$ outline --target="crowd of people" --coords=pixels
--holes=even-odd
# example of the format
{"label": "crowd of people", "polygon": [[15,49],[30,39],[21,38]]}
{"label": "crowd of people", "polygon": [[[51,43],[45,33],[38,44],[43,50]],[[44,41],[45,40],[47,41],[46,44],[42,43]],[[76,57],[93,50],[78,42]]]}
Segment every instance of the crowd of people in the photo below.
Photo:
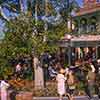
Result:
{"label": "crowd of people", "polygon": [[[83,84],[83,88],[85,93],[90,99],[93,98],[92,91],[95,90],[95,94],[97,94],[100,99],[100,60],[94,60],[90,58],[89,56],[87,60],[84,60],[80,59],[75,62],[75,64],[71,63],[73,64],[69,66],[64,66],[62,54],[61,56],[53,54],[48,54],[50,53],[46,52],[40,56],[41,67],[43,68],[44,76],[44,81],[46,82],[48,80],[55,80],[57,83],[57,91],[59,95],[60,99],[61,100],[62,100],[63,96],[63,95],[67,95],[70,100],[73,100],[74,92],[78,89],[78,85],[81,84]],[[26,73],[29,67],[28,68],[27,63],[22,64],[21,62],[18,62],[15,67],[14,72],[14,77],[19,78],[19,77],[22,78],[24,77],[25,78]],[[4,97],[2,94],[1,100],[7,100],[3,98],[6,97],[6,90],[9,86],[9,84],[2,79],[0,84],[1,91],[2,93],[5,92]]]}
{"label": "crowd of people", "polygon": [[73,100],[73,95],[76,90],[77,92],[77,89],[79,85],[80,84],[84,85],[82,87],[86,95],[91,99],[93,98],[92,92],[96,92],[94,93],[97,94],[100,99],[100,60],[97,60],[94,56],[92,57],[91,53],[87,53],[85,57],[83,58],[85,59],[79,59],[75,61],[77,62],[73,61],[76,63],[73,63],[69,66],[65,66],[63,62],[64,60],[62,56],[64,55],[57,56],[51,55],[47,52],[43,55],[42,56],[42,66],[44,70],[44,76],[45,80],[49,80],[48,79],[52,80],[56,80],[57,81],[58,93],[60,97],[60,100],[62,100],[63,95],[66,95],[67,94],[70,100]]}
{"label": "crowd of people", "polygon": [[58,71],[58,73],[56,77],[57,85],[58,89],[58,93],[60,97],[60,100],[62,100],[63,95],[66,95],[67,94],[70,99],[71,100],[73,100],[73,95],[74,93],[77,89],[77,83],[79,86],[79,83],[83,83],[83,86],[85,94],[91,99],[93,98],[93,97],[92,93],[94,89],[95,93],[96,94],[97,94],[100,99],[100,61],[99,59],[96,63],[96,61],[94,62],[90,61],[81,63],[77,62],[75,66],[70,66],[64,69],[63,67],[60,67]]}

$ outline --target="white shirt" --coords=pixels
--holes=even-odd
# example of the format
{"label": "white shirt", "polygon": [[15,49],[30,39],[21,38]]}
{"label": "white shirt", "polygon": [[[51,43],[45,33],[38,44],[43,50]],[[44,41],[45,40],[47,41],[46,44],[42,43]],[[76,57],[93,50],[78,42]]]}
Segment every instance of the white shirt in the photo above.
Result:
{"label": "white shirt", "polygon": [[63,95],[64,95],[66,90],[65,89],[65,81],[66,79],[63,74],[58,74],[56,78],[56,79],[58,83],[57,84],[58,90],[58,94]]}
{"label": "white shirt", "polygon": [[0,86],[1,91],[2,90],[6,90],[9,86],[9,84],[2,80]]}

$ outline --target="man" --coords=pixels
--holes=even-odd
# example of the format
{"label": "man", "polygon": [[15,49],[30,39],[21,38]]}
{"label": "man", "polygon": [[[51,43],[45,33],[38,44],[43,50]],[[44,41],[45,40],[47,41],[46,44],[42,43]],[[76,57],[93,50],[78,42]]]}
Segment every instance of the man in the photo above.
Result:
{"label": "man", "polygon": [[76,79],[84,85],[83,87],[86,94],[91,100],[92,96],[88,87],[88,82],[87,78],[88,70],[86,68],[87,65],[82,66],[84,65],[80,65],[76,67],[78,68],[75,70],[75,75]]}
{"label": "man", "polygon": [[100,97],[100,59],[96,61],[98,62],[97,63],[95,69],[96,67],[95,75],[96,73],[96,77],[95,81],[96,85],[95,86],[95,90],[96,94],[98,94],[99,99]]}

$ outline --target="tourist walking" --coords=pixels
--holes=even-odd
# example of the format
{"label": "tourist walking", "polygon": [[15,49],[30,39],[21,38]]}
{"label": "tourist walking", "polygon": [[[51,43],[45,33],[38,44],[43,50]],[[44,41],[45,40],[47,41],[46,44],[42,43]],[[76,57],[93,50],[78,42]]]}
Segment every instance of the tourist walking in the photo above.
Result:
{"label": "tourist walking", "polygon": [[87,77],[88,83],[88,88],[90,92],[91,98],[93,98],[92,94],[94,93],[92,93],[93,91],[95,78],[95,74],[93,70],[95,70],[90,67],[88,73]]}
{"label": "tourist walking", "polygon": [[61,68],[59,71],[59,72],[56,78],[57,82],[57,91],[59,95],[59,100],[63,100],[63,95],[65,95],[66,91],[65,85],[66,77],[64,76],[65,72],[65,70]]}
{"label": "tourist walking", "polygon": [[97,89],[97,93],[100,100],[100,59],[98,59],[97,63],[96,67],[97,65],[97,71],[95,72],[96,74],[96,81]]}
{"label": "tourist walking", "polygon": [[100,99],[100,93],[98,85],[96,81],[96,75],[94,66],[91,64],[90,65],[89,71],[87,77],[88,83],[88,87],[90,91],[91,95],[94,89],[95,91],[95,92],[98,96]]}

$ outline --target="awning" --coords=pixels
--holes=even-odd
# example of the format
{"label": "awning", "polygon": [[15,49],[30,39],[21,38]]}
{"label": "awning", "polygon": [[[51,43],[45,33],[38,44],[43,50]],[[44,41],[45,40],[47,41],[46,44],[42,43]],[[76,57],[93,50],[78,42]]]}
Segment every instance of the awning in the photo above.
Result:
{"label": "awning", "polygon": [[70,40],[66,37],[68,36],[63,37],[63,39],[59,41],[60,48],[61,47],[69,47],[67,46],[76,47],[93,47],[100,46],[100,35],[82,35],[76,36],[72,35]]}

